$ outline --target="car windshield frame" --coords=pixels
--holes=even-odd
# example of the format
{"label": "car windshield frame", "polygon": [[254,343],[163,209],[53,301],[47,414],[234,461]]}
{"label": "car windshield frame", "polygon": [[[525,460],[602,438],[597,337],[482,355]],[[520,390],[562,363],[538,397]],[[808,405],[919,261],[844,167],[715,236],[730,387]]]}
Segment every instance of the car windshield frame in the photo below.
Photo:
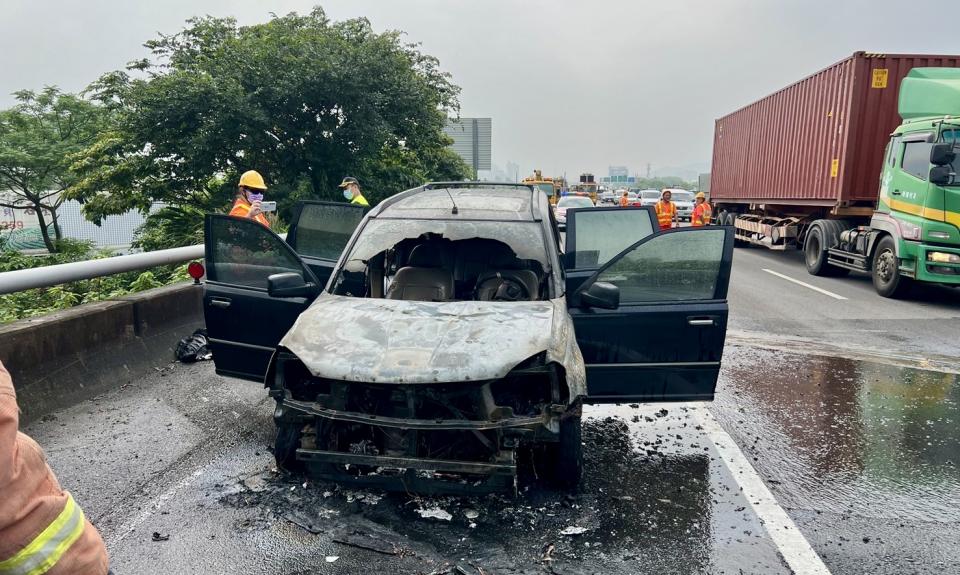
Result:
{"label": "car windshield frame", "polygon": [[[405,240],[421,238],[426,234],[431,234],[431,239],[443,238],[455,241],[477,238],[499,241],[507,245],[519,259],[530,259],[540,263],[551,287],[551,298],[562,292],[562,279],[557,273],[560,254],[551,253],[551,244],[541,221],[531,220],[428,219],[424,218],[374,218],[366,218],[358,228],[339,258],[324,291],[334,295],[335,287],[342,281],[344,272],[357,272],[357,269],[348,269],[351,263],[360,261],[365,267],[373,257]],[[504,238],[504,229],[517,233],[515,238]],[[363,242],[378,241],[380,247],[367,247]],[[370,239],[370,234],[381,234],[383,238],[375,240]],[[417,225],[420,226],[421,233],[413,235]],[[448,227],[457,232],[448,235]]]}

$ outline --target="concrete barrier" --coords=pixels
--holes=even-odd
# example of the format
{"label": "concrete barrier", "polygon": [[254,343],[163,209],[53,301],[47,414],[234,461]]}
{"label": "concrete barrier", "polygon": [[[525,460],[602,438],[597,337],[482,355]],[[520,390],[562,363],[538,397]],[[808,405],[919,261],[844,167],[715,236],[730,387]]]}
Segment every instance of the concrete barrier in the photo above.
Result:
{"label": "concrete barrier", "polygon": [[50,412],[82,401],[113,387],[118,387],[174,360],[174,349],[178,340],[204,324],[202,306],[202,285],[176,284],[125,296],[109,301],[91,303],[0,326],[0,359],[12,375],[24,423]]}

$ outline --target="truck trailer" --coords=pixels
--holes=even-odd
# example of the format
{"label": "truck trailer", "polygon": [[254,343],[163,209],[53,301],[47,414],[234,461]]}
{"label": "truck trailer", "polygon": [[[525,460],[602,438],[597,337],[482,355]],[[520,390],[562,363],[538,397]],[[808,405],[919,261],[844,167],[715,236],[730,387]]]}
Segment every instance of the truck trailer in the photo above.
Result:
{"label": "truck trailer", "polygon": [[871,273],[876,291],[885,298],[902,296],[914,281],[960,286],[960,182],[956,176],[960,161],[960,56],[855,53],[850,57],[715,121],[710,190],[718,224],[734,226],[738,245],[758,245],[775,250],[802,249],[808,273],[821,276],[841,276],[853,271]]}

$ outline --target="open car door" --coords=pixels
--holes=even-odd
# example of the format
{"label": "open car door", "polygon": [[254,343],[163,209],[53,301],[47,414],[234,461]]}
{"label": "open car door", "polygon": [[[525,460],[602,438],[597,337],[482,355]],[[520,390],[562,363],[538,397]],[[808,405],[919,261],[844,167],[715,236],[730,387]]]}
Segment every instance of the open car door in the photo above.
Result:
{"label": "open car door", "polygon": [[[205,223],[205,258],[207,270],[203,303],[208,336],[217,374],[263,382],[272,355],[277,345],[299,316],[322,290],[365,210],[348,204],[324,202],[302,202],[295,207],[293,220],[286,241],[254,220],[221,215],[207,215]],[[270,275],[292,272],[300,275],[309,289],[303,297],[273,297],[267,292]]]}
{"label": "open car door", "polygon": [[[322,288],[314,274],[282,238],[255,220],[221,215],[207,215],[205,222],[205,244],[206,280],[204,288],[203,304],[208,337],[217,374],[263,382],[269,361],[279,341]],[[271,275],[289,272],[300,274],[307,284],[314,284],[309,297],[271,297],[268,293],[268,279]]]}
{"label": "open car door", "polygon": [[[730,227],[680,228],[648,235],[613,257],[578,252],[595,241],[579,236],[588,226],[573,225],[571,231],[578,235],[568,245],[567,261],[582,267],[568,269],[568,276],[576,277],[593,271],[575,290],[567,293],[569,310],[587,369],[588,403],[712,400],[720,368],[728,315],[727,295],[733,251],[733,233]],[[601,215],[586,210],[572,217],[601,221]],[[598,268],[592,268],[595,261],[602,262]],[[607,233],[615,232],[607,225]]]}
{"label": "open car door", "polygon": [[318,281],[321,288],[325,286],[340,256],[368,209],[360,206],[339,202],[304,201],[295,205],[292,221],[286,241],[311,270]]}

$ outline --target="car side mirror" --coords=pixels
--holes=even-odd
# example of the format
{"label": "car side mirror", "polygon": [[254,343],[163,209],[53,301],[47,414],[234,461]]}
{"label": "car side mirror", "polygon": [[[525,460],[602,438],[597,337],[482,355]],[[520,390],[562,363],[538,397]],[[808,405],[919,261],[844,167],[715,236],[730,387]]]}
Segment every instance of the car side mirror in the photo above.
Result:
{"label": "car side mirror", "polygon": [[930,157],[930,163],[936,166],[945,166],[952,163],[956,157],[956,153],[954,150],[954,145],[951,143],[938,143],[931,146]]}
{"label": "car side mirror", "polygon": [[580,292],[580,302],[582,307],[594,307],[606,309],[615,309],[619,308],[620,298],[619,288],[615,285],[605,282],[594,282],[587,290]]}
{"label": "car side mirror", "polygon": [[939,186],[949,185],[954,179],[955,175],[951,166],[949,165],[939,165],[931,168],[929,179],[930,183]]}
{"label": "car side mirror", "polygon": [[290,298],[295,297],[311,297],[315,294],[316,285],[311,282],[306,282],[302,274],[294,272],[285,272],[270,275],[267,279],[269,296],[274,297]]}

